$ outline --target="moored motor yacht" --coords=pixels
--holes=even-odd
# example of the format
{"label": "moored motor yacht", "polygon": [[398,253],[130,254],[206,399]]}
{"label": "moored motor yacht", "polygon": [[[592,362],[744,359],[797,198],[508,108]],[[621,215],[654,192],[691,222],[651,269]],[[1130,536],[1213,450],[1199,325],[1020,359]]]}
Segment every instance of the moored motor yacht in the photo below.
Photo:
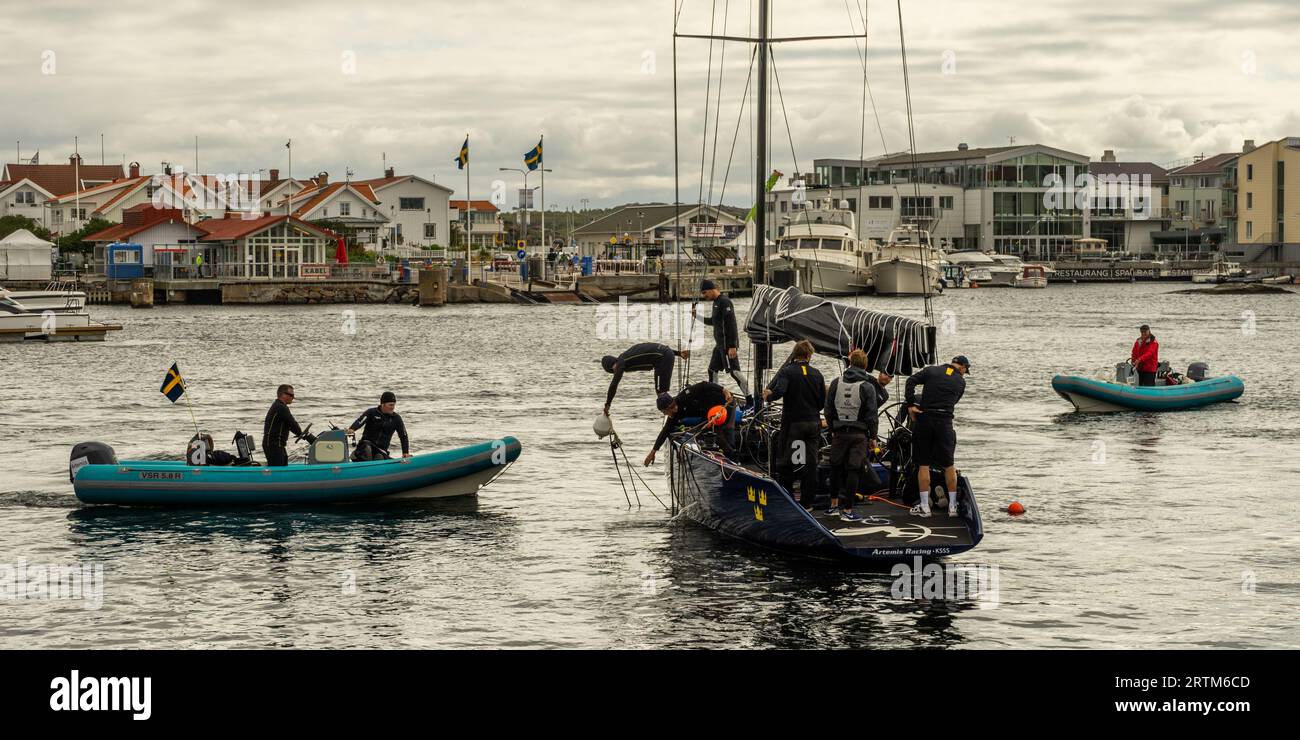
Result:
{"label": "moored motor yacht", "polygon": [[933,246],[929,232],[912,225],[906,225],[891,231],[885,243],[880,246],[869,269],[876,295],[893,296],[932,295],[941,291],[941,257],[939,251]]}
{"label": "moored motor yacht", "polygon": [[798,285],[806,292],[824,296],[866,293],[871,287],[869,268],[875,258],[874,249],[871,244],[858,238],[854,213],[843,200],[837,205],[827,197],[798,210],[789,219],[783,234],[775,239],[776,250],[774,267],[779,270],[782,260],[795,271]]}
{"label": "moored motor yacht", "polygon": [[84,306],[85,294],[73,291],[66,295],[58,291],[11,292],[0,288],[0,341],[11,342],[33,339],[48,341],[102,341],[107,332],[121,329],[120,325],[93,322]]}

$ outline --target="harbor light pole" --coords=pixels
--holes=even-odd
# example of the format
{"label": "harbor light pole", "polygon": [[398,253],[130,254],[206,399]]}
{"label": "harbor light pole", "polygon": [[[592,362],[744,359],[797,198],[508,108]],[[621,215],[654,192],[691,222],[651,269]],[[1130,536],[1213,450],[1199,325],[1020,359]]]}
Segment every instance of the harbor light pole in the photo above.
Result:
{"label": "harbor light pole", "polygon": [[516,168],[500,167],[499,171],[509,171],[521,173],[524,179],[524,187],[523,192],[527,194],[520,196],[519,208],[521,213],[520,222],[520,237],[525,243],[526,248],[528,239],[527,232],[527,201],[531,196],[531,191],[529,191],[527,184],[529,171],[521,168]]}

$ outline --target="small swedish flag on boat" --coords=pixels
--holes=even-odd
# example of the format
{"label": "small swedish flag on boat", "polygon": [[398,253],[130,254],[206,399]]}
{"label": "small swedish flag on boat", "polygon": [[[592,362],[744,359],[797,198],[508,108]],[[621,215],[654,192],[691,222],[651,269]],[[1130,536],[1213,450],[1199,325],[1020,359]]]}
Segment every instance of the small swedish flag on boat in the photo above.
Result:
{"label": "small swedish flag on boat", "polygon": [[176,363],[175,362],[167,372],[160,388],[160,392],[166,396],[172,403],[176,403],[182,396],[185,392],[185,385]]}

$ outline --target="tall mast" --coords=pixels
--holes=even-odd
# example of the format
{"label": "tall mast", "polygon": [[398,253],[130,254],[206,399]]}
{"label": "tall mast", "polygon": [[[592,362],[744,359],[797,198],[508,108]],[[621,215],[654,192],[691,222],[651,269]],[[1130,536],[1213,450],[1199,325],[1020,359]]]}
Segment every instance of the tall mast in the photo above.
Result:
{"label": "tall mast", "polygon": [[759,0],[758,57],[758,90],[757,111],[758,115],[755,177],[758,202],[755,214],[756,238],[753,283],[756,287],[765,281],[766,191],[765,184],[768,170],[767,153],[768,89],[769,27],[769,0]]}

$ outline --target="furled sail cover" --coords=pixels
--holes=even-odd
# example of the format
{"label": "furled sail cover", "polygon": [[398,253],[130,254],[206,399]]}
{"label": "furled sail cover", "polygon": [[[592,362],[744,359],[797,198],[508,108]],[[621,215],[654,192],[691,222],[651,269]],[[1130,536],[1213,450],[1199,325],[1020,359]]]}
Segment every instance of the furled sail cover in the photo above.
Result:
{"label": "furled sail cover", "polygon": [[803,294],[797,287],[781,289],[766,285],[756,285],[745,329],[752,342],[777,344],[802,340],[810,340],[819,354],[845,359],[854,348],[861,348],[867,353],[872,368],[894,374],[909,374],[915,369],[933,361],[931,346],[933,327],[923,321],[853,307],[815,296]]}

